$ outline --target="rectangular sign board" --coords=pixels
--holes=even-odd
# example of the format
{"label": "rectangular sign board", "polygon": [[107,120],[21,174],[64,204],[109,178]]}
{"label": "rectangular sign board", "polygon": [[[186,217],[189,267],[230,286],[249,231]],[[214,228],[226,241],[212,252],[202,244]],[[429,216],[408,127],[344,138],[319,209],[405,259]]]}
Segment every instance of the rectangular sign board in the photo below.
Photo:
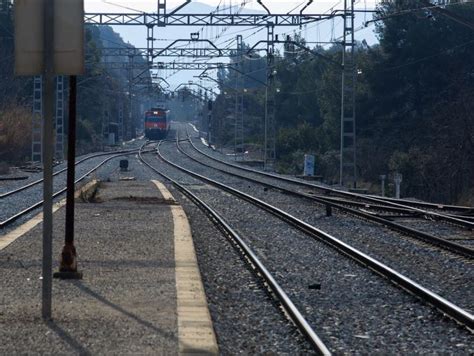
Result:
{"label": "rectangular sign board", "polygon": [[315,156],[313,155],[305,154],[304,157],[304,176],[314,176],[315,160]]}
{"label": "rectangular sign board", "polygon": [[[79,75],[84,73],[84,0],[54,0],[54,72],[58,75]],[[15,75],[39,75],[43,73],[43,12],[44,0],[16,0],[14,4],[15,18]]]}

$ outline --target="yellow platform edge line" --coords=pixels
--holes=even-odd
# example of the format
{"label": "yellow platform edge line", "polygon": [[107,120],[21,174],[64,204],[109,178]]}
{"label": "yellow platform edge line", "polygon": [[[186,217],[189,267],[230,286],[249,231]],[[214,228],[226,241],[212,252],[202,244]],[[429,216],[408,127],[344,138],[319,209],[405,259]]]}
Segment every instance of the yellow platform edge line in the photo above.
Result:
{"label": "yellow platform edge line", "polygon": [[[217,355],[219,351],[215,334],[200,273],[194,248],[190,226],[186,215],[183,209],[180,205],[170,205],[173,218],[174,230],[175,261],[176,267],[175,273],[177,297],[177,307],[179,355],[195,354],[200,354]],[[160,191],[164,199],[171,200],[175,200],[167,188],[160,182],[156,180],[151,180]]]}
{"label": "yellow platform edge line", "polygon": [[[5,248],[20,237],[29,231],[42,222],[43,218],[43,213],[39,213],[29,220],[15,229],[0,237],[0,251]],[[75,192],[75,198],[79,197],[81,193],[90,189],[95,186],[99,182],[96,180],[92,180],[81,188]],[[66,204],[66,199],[62,199],[62,200],[54,204],[53,205],[53,213],[54,213]]]}

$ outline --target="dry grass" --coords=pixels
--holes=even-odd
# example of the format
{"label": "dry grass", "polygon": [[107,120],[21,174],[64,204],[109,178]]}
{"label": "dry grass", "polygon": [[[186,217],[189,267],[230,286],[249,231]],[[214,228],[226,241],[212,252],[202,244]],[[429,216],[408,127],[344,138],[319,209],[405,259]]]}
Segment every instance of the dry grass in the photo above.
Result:
{"label": "dry grass", "polygon": [[31,148],[31,109],[14,104],[8,104],[0,108],[0,161],[11,163],[18,163],[29,159]]}

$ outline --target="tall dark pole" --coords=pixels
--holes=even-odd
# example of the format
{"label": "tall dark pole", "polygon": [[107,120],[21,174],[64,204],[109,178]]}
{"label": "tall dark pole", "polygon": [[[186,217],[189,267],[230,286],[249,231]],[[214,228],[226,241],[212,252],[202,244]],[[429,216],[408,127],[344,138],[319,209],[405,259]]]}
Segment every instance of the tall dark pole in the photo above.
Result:
{"label": "tall dark pole", "polygon": [[42,149],[43,163],[43,236],[42,293],[42,315],[43,319],[47,320],[51,319],[52,305],[52,242],[53,214],[52,210],[53,200],[52,196],[53,192],[53,171],[52,167],[53,159],[53,149],[54,145],[53,136],[54,94],[54,4],[52,0],[44,0],[43,11],[43,36],[44,40],[43,69],[44,88],[43,103],[43,110],[44,115]]}
{"label": "tall dark pole", "polygon": [[67,182],[66,209],[65,244],[61,255],[60,272],[53,275],[57,278],[72,279],[81,279],[83,274],[77,271],[77,256],[74,244],[74,219],[75,167],[75,155],[76,133],[76,96],[77,78],[73,74],[69,81],[69,114],[68,137]]}
{"label": "tall dark pole", "polygon": [[76,120],[76,88],[77,76],[70,76],[69,91],[69,116],[68,139],[68,158],[67,163],[68,167],[67,172],[67,187],[66,210],[65,244],[68,245],[74,246],[74,192],[75,170]]}

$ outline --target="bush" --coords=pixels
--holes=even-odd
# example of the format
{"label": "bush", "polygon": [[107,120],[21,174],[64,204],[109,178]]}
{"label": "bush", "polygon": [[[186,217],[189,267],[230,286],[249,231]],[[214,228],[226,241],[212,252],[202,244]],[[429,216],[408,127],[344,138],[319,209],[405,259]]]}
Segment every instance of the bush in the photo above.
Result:
{"label": "bush", "polygon": [[17,164],[25,161],[29,159],[31,151],[31,140],[32,122],[31,109],[14,104],[6,104],[3,108],[0,108],[0,161]]}

